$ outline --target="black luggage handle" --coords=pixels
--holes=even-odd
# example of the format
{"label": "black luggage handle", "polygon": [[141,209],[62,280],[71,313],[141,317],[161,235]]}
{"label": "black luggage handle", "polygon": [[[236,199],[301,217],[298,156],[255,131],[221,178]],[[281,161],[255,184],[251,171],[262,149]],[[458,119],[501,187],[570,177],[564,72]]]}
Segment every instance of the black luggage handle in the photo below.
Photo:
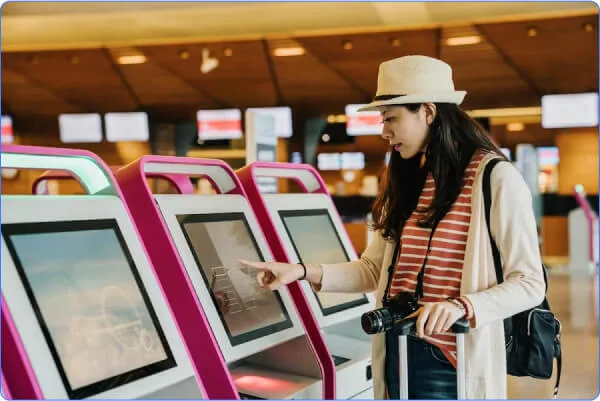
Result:
{"label": "black luggage handle", "polygon": [[[395,324],[394,330],[398,335],[405,336],[414,333],[415,331],[417,317],[411,317],[413,318],[403,319]],[[451,327],[450,331],[451,331],[457,334],[464,334],[469,332],[470,324],[464,317],[457,320]]]}

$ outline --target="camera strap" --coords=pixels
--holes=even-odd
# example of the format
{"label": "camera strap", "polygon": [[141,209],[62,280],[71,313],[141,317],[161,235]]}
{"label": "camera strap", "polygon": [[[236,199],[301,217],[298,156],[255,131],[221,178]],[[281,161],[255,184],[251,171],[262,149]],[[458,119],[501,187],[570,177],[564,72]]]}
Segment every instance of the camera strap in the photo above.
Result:
{"label": "camera strap", "polygon": [[[417,283],[415,291],[415,296],[418,300],[423,297],[423,289],[424,273],[430,250],[432,240],[439,221],[435,221],[430,233],[425,257],[422,265],[417,277]],[[383,300],[389,299],[389,293],[391,286],[395,266],[398,258],[401,245],[401,234],[403,230],[404,224],[402,224],[402,229],[398,231],[398,237],[392,258],[392,260],[388,268],[388,279],[385,291],[383,296]]]}

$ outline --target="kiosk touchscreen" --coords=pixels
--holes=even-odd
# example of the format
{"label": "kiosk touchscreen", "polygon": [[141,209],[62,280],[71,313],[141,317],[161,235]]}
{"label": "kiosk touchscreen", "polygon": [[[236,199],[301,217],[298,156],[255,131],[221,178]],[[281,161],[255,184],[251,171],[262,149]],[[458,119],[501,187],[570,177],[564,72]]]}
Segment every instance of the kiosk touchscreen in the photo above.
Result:
{"label": "kiosk touchscreen", "polygon": [[[315,292],[307,282],[302,282],[303,289],[324,332],[325,339],[337,369],[336,392],[338,398],[372,398],[371,355],[371,338],[363,332],[360,322],[361,314],[375,308],[374,298],[371,294]],[[263,194],[266,207],[292,262],[315,263],[342,263],[357,259],[355,253],[341,221],[329,196],[322,194]]]}
{"label": "kiosk touchscreen", "polygon": [[203,395],[172,317],[132,224],[120,199],[112,196],[62,196],[58,197],[2,196],[2,292],[44,397],[68,399],[96,398],[195,399]]}
{"label": "kiosk touchscreen", "polygon": [[321,398],[322,392],[320,372],[306,341],[302,326],[287,288],[275,291],[259,287],[256,278],[257,271],[240,265],[238,259],[258,261],[272,260],[269,248],[245,197],[238,195],[155,195],[155,198],[192,283],[228,365],[235,384],[242,398],[261,399]]}

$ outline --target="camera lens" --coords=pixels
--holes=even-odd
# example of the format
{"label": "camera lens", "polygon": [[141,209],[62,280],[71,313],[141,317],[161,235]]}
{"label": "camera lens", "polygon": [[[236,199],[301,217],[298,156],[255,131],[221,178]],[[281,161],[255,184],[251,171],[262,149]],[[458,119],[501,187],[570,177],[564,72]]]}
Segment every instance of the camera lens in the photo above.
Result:
{"label": "camera lens", "polygon": [[368,334],[374,334],[383,332],[390,329],[392,326],[393,316],[390,310],[384,307],[379,309],[368,312],[363,314],[361,318],[361,324],[364,331]]}

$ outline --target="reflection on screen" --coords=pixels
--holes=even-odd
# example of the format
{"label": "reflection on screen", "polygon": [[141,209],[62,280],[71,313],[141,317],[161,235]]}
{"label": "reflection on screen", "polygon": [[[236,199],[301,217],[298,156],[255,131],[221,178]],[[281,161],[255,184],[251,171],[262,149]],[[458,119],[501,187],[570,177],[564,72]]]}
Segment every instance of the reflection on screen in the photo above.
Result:
{"label": "reflection on screen", "polygon": [[123,242],[114,219],[90,222],[66,223],[17,224],[3,225],[3,232],[14,261],[33,306],[70,398],[83,398],[174,366],[174,361],[149,300],[130,256],[122,246]]}
{"label": "reflection on screen", "polygon": [[229,213],[217,215],[183,215],[178,217],[189,245],[193,252],[206,284],[210,288],[212,296],[233,346],[291,327],[291,322],[278,293],[259,287],[256,278],[256,270],[241,266],[236,260],[243,259],[255,261],[263,260],[251,235],[243,213]]}
{"label": "reflection on screen", "polygon": [[[349,260],[327,210],[280,211],[279,214],[282,220],[299,258],[304,264],[328,264],[348,262]],[[317,296],[324,315],[328,315],[346,309],[368,303],[367,298],[362,294],[356,294],[324,292],[318,292]]]}

